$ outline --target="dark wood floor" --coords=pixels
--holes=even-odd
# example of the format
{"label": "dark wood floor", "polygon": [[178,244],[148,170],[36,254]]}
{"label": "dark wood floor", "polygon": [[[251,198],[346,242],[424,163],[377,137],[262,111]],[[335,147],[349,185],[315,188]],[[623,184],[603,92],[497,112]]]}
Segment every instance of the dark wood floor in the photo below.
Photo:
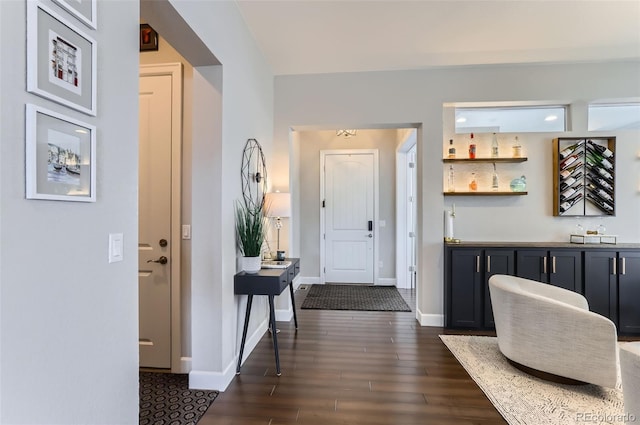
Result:
{"label": "dark wood floor", "polygon": [[[438,335],[444,333],[442,328],[422,327],[415,321],[415,312],[373,312],[306,310],[298,309],[299,328],[296,333],[293,323],[277,323],[281,331],[278,335],[282,376],[276,377],[272,340],[268,332],[242,366],[242,372],[214,402],[198,425],[291,425],[296,424],[331,425],[338,424],[368,425],[507,424],[479,388],[440,340]],[[296,293],[296,306],[300,306],[307,291],[299,289]],[[415,306],[412,290],[401,290],[411,306]]]}

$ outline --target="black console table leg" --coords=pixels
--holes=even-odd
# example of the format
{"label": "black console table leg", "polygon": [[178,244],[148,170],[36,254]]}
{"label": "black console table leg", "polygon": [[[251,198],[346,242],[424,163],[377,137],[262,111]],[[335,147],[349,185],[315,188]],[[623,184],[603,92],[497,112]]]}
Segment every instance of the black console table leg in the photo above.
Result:
{"label": "black console table leg", "polygon": [[295,329],[298,329],[298,324],[297,320],[295,303],[294,294],[293,284],[292,281],[289,285],[291,300],[293,311],[293,315],[295,327]]}
{"label": "black console table leg", "polygon": [[247,302],[243,332],[238,362],[237,365],[236,374],[240,374],[240,370],[243,356],[243,354],[246,338],[252,303],[253,295],[248,295]]}
{"label": "black console table leg", "polygon": [[[276,367],[276,375],[281,377],[281,375],[278,346],[277,339],[277,332],[273,331],[272,334],[274,350],[275,355]],[[271,325],[271,329],[275,330],[276,328],[275,312],[274,307],[274,298],[273,294],[268,296],[269,300],[270,316]]]}

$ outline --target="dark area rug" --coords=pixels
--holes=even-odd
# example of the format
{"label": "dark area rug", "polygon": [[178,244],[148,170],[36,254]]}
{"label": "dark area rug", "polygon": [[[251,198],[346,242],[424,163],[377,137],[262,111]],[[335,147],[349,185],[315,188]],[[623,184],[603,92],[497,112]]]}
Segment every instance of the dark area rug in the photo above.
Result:
{"label": "dark area rug", "polygon": [[404,311],[409,312],[411,310],[398,291],[395,286],[340,285],[330,284],[322,285],[314,284],[311,287],[301,307],[303,309],[346,310],[373,311]]}
{"label": "dark area rug", "polygon": [[140,402],[139,425],[195,425],[218,395],[217,391],[199,390],[192,390],[188,388],[188,374],[178,374],[147,372],[139,372],[139,392]]}

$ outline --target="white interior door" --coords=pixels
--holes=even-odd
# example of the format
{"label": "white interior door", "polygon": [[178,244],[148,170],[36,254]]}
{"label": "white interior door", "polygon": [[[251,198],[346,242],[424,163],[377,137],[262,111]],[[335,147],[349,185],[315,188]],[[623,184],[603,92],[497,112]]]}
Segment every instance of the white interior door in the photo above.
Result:
{"label": "white interior door", "polygon": [[323,183],[324,193],[324,240],[324,282],[374,284],[374,251],[376,234],[375,217],[375,155],[371,151],[361,153],[335,153],[323,155],[324,161]]}
{"label": "white interior door", "polygon": [[171,254],[172,250],[171,225],[172,115],[172,75],[142,75],[140,80],[139,111],[140,115],[139,138],[139,322],[140,366],[154,368],[171,368]]}

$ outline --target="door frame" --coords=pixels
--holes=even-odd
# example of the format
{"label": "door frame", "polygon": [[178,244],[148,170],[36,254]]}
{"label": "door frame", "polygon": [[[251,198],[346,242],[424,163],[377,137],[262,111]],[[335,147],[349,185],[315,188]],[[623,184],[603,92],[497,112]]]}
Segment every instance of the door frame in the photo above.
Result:
{"label": "door frame", "polygon": [[191,364],[182,361],[181,308],[181,205],[182,165],[182,63],[166,63],[159,64],[140,65],[139,77],[167,75],[171,77],[172,114],[171,155],[171,208],[170,231],[171,237],[170,256],[171,272],[170,276],[171,282],[171,373],[189,373]]}
{"label": "door frame", "polygon": [[338,150],[320,150],[320,197],[319,201],[320,213],[320,284],[325,284],[326,280],[325,265],[326,267],[325,251],[326,245],[324,236],[325,232],[325,208],[322,207],[322,203],[325,198],[325,161],[327,156],[332,155],[367,154],[373,154],[373,179],[374,189],[373,222],[373,284],[377,286],[379,271],[379,211],[379,149],[340,149]]}
{"label": "door frame", "polygon": [[[413,195],[410,191],[409,182],[410,178],[410,174],[413,170],[417,173],[417,129],[413,128],[406,138],[398,148],[396,152],[396,281],[397,288],[407,288],[416,289],[411,286],[411,273],[415,272],[410,270],[411,265],[417,269],[418,260],[417,255],[418,244],[417,243],[417,200],[418,196],[417,185],[417,175]],[[415,229],[413,239],[409,234],[409,215],[411,206],[416,212],[414,217]],[[416,257],[415,265],[410,258],[410,245],[415,243]],[[413,169],[409,167],[410,159],[410,152],[415,149],[415,153]],[[408,201],[409,196],[413,196],[412,203]]]}

